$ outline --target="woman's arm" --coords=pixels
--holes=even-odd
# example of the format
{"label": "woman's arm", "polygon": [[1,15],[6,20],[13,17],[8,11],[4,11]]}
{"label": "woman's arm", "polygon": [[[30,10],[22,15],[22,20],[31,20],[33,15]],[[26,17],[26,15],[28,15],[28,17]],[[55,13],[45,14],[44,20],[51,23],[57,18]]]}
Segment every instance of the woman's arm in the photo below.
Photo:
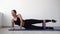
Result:
{"label": "woman's arm", "polygon": [[19,13],[18,17],[19,17],[21,22],[20,25],[20,29],[22,29],[22,27],[24,24],[23,20],[21,15]]}
{"label": "woman's arm", "polygon": [[11,20],[12,23],[11,28],[12,26],[12,30],[14,30],[14,20],[12,18],[12,22]]}

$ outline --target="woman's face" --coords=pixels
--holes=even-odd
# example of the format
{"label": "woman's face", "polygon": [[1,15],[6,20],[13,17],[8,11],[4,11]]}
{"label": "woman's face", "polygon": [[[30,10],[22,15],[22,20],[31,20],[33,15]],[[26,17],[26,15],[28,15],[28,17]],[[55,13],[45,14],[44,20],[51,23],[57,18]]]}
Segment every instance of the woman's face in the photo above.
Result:
{"label": "woman's face", "polygon": [[12,16],[16,16],[16,13],[13,11],[11,12]]}

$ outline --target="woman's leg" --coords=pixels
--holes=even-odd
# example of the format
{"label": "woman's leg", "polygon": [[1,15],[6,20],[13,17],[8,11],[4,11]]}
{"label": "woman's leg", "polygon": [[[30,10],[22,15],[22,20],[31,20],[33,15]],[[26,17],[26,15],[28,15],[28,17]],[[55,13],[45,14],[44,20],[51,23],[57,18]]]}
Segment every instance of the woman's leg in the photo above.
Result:
{"label": "woman's leg", "polygon": [[[46,27],[46,23],[48,22],[52,22],[52,20],[43,20],[31,19],[26,19],[28,20],[24,20],[25,24],[24,27],[27,29],[41,29],[41,27],[35,26],[34,26],[31,24],[42,23],[42,29],[45,29]],[[54,21],[55,21],[55,20],[54,19]]]}
{"label": "woman's leg", "polygon": [[56,22],[56,20],[50,20],[48,19],[44,20],[32,19],[27,19],[23,21],[28,22],[32,24],[39,23],[41,23],[46,22],[44,23],[51,22]]}
{"label": "woman's leg", "polygon": [[43,23],[43,20],[32,19],[28,19],[23,21],[25,22],[24,27],[27,29],[36,29],[34,30],[44,29],[42,27],[34,26],[31,24],[42,23]]}
{"label": "woman's leg", "polygon": [[33,19],[28,19],[24,20],[25,24],[26,22],[30,24],[42,23],[43,23],[43,20]]}

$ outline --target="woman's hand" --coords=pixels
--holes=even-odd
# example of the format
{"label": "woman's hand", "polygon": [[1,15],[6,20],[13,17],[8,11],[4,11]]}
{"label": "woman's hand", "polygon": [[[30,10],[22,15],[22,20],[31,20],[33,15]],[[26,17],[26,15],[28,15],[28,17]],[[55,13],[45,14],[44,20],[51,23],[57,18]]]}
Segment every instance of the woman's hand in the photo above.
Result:
{"label": "woman's hand", "polygon": [[12,31],[14,31],[14,28],[12,28]]}
{"label": "woman's hand", "polygon": [[20,30],[22,30],[22,27],[20,25]]}

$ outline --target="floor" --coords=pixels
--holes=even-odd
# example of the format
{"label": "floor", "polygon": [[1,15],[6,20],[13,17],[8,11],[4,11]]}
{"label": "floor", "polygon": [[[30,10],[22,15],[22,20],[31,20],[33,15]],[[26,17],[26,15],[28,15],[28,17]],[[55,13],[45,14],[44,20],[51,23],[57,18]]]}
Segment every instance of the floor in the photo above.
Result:
{"label": "floor", "polygon": [[0,28],[0,34],[60,34],[60,31],[8,31],[9,28]]}

